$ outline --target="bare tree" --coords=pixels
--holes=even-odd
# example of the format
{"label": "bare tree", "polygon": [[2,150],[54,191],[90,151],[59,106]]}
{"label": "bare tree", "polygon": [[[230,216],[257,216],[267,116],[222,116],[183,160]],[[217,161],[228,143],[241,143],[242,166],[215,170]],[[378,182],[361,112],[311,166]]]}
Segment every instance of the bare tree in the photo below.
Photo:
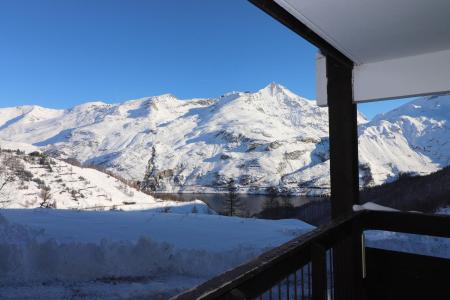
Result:
{"label": "bare tree", "polygon": [[7,190],[7,186],[14,181],[14,175],[11,171],[11,166],[15,166],[17,162],[11,154],[7,153],[0,153],[0,204],[4,207],[11,201],[9,198],[9,194]]}
{"label": "bare tree", "polygon": [[50,202],[51,198],[52,200],[51,188],[48,186],[43,186],[39,195],[43,201],[42,202],[40,206],[44,208],[55,208],[55,202]]}
{"label": "bare tree", "polygon": [[7,185],[9,183],[13,181],[14,179],[11,175],[7,174],[2,174],[0,170],[0,192],[2,192]]}

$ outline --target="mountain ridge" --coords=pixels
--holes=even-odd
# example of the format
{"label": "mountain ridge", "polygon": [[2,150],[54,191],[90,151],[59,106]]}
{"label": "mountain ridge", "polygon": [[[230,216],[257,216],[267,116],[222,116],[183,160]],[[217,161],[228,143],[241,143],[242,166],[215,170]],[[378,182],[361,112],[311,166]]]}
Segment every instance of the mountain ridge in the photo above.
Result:
{"label": "mountain ridge", "polygon": [[[23,121],[23,108],[0,108],[0,143],[23,143],[32,144],[49,155],[62,158],[75,158],[86,165],[98,165],[129,179],[141,182],[143,189],[162,192],[225,192],[231,181],[241,192],[256,193],[278,193],[327,194],[329,185],[328,127],[327,108],[317,107],[313,101],[298,96],[282,85],[272,83],[256,92],[238,92],[228,93],[216,98],[198,98],[181,100],[171,94],[135,99],[116,104],[107,104],[99,101],[85,103],[66,110],[36,109],[37,114]],[[368,120],[358,112],[360,165],[360,182],[362,186],[369,186],[391,181],[403,173],[427,174],[450,164],[449,112],[450,95],[419,98],[392,111]]]}

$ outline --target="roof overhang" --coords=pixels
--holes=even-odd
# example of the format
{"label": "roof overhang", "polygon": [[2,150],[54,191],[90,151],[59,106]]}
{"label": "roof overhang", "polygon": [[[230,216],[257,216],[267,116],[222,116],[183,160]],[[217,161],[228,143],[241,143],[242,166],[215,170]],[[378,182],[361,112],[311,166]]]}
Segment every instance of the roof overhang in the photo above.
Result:
{"label": "roof overhang", "polygon": [[[361,102],[392,99],[396,99],[415,96],[437,94],[450,92],[450,49],[436,52],[404,57],[376,62],[367,63],[355,65],[353,69],[353,94],[354,102]],[[327,90],[326,59],[323,55],[318,55],[316,62],[316,96],[318,105],[323,106],[327,106]]]}
{"label": "roof overhang", "polygon": [[[356,102],[408,97],[419,95],[450,92],[450,0],[378,0],[374,1],[364,0],[251,0],[270,14],[317,46],[326,55],[337,53],[354,64],[353,73],[353,95]],[[326,74],[321,74],[324,70],[323,58],[319,57],[317,65],[318,80],[326,80]],[[285,16],[280,18],[279,9],[282,9],[298,21],[297,24]],[[318,91],[318,98],[324,97],[326,102],[326,91]],[[326,83],[318,82],[318,89],[326,87]],[[304,28],[296,30],[300,23]],[[309,29],[313,34],[305,32]],[[329,47],[336,49],[332,52]],[[276,10],[275,14],[269,10]]]}

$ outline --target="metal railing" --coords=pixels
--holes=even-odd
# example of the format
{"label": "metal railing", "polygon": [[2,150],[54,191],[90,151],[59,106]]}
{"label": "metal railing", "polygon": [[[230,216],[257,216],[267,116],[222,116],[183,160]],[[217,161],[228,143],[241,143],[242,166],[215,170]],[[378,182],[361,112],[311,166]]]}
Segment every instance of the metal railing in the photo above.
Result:
{"label": "metal railing", "polygon": [[[444,237],[450,237],[450,216],[405,212],[369,211],[359,211],[331,222],[327,224],[263,254],[251,261],[224,273],[194,288],[172,298],[177,300],[192,299],[322,299],[343,299],[342,293],[337,293],[344,281],[353,281],[351,286],[353,296],[348,298],[357,299],[363,288],[362,283],[364,272],[364,259],[355,264],[358,271],[354,277],[347,268],[342,268],[338,271],[334,269],[341,264],[342,248],[338,253],[336,248],[351,237],[360,242],[363,230],[381,230]],[[350,243],[356,254],[363,254],[364,247],[357,243]],[[358,261],[361,256],[356,255],[353,259]]]}

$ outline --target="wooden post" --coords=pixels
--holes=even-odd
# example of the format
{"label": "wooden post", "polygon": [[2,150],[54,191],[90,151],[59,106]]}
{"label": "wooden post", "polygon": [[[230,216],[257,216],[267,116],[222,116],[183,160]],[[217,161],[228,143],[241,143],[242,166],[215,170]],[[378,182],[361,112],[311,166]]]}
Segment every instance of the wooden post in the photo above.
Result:
{"label": "wooden post", "polygon": [[327,96],[329,111],[329,127],[330,161],[331,199],[332,215],[332,219],[352,211],[352,206],[359,203],[358,161],[357,117],[357,113],[356,104],[353,103],[352,82],[352,66],[342,64],[328,55],[326,58],[327,84]]}
{"label": "wooden post", "polygon": [[[352,82],[352,65],[343,64],[332,57],[327,55],[326,60],[327,82],[327,98],[329,110],[330,169],[331,191],[331,209],[332,219],[352,212],[353,205],[359,203],[358,155],[357,118],[356,104],[353,103]],[[336,300],[362,300],[362,279],[361,232],[355,227],[354,232],[347,238],[333,248],[334,294]]]}

